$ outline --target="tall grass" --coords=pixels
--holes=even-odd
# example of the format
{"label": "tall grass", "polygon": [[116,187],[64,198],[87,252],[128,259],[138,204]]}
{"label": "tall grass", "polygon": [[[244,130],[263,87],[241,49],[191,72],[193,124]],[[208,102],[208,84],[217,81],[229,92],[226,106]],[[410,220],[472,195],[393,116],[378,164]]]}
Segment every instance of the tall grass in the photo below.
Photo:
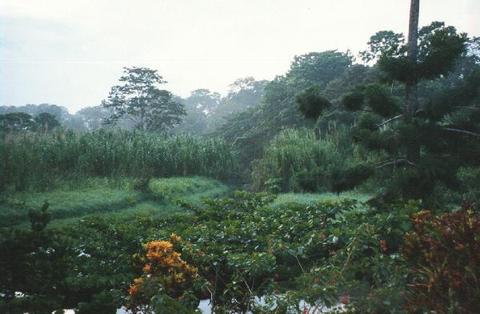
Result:
{"label": "tall grass", "polygon": [[149,187],[149,192],[157,199],[168,200],[166,201],[174,202],[178,199],[185,201],[185,202],[199,204],[202,198],[212,198],[224,195],[229,191],[229,188],[225,185],[216,180],[200,177],[170,177],[172,178],[154,179],[150,180],[148,187]]}
{"label": "tall grass", "polygon": [[16,190],[24,190],[33,186],[48,187],[58,179],[92,177],[117,177],[122,176],[146,178],[155,177],[186,176],[204,176],[222,179],[226,179],[232,176],[236,168],[235,158],[229,146],[221,140],[212,138],[198,138],[184,135],[170,136],[140,132],[110,131],[100,131],[83,134],[76,134],[72,132],[49,134],[45,135],[29,133],[6,137],[0,142],[0,191],[9,188]]}
{"label": "tall grass", "polygon": [[356,158],[355,149],[345,130],[335,130],[318,138],[313,130],[301,129],[288,129],[283,131],[270,142],[266,149],[262,158],[254,162],[252,176],[254,188],[258,190],[270,190],[274,192],[302,192],[327,191],[331,188],[332,175],[337,171],[344,168]]}

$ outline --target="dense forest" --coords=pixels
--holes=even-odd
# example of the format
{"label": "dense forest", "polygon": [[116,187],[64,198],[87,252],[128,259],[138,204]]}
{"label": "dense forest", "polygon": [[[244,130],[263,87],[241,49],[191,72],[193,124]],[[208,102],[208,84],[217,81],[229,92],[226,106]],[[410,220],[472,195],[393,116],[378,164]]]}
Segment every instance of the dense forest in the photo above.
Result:
{"label": "dense forest", "polygon": [[0,313],[62,313],[64,309],[85,313],[478,313],[480,300],[480,39],[439,21],[419,27],[419,0],[412,0],[408,35],[385,30],[372,34],[363,52],[332,50],[302,54],[292,60],[288,71],[268,81],[245,77],[234,81],[225,95],[206,89],[197,89],[184,99],[165,89],[166,79],[156,69],[126,65],[121,76],[100,104],[71,113],[64,107],[51,104],[0,107]]}

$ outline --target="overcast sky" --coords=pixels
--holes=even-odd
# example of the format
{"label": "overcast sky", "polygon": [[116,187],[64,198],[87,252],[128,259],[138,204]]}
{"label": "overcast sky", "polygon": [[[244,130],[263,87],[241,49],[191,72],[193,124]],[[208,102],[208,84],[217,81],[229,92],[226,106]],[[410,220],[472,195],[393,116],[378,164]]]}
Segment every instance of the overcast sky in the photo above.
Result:
{"label": "overcast sky", "polygon": [[[271,79],[287,70],[294,55],[332,49],[357,51],[364,49],[369,37],[378,30],[407,31],[409,0],[14,0],[0,0],[0,105],[18,105],[47,102],[65,106],[72,112],[86,106],[96,105],[107,96],[111,86],[115,84],[125,66],[146,66],[156,69],[169,82],[165,87],[178,95],[187,96],[193,89],[204,88],[224,93],[235,79],[251,75],[258,79]],[[480,35],[480,0],[421,0],[420,24],[425,25],[434,20],[444,21],[471,35]]]}

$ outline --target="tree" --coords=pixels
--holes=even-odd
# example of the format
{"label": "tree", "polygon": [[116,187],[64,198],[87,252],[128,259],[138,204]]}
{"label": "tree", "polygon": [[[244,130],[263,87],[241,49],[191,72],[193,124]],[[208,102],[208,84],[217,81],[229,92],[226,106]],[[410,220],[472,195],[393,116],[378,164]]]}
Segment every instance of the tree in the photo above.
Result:
{"label": "tree", "polygon": [[54,115],[53,115],[49,113],[43,112],[39,114],[34,118],[34,120],[36,125],[35,128],[43,132],[48,132],[54,129],[55,128],[60,126],[60,122],[56,119]]}
{"label": "tree", "polygon": [[114,124],[120,119],[126,117],[130,119],[134,123],[136,128],[146,131],[164,131],[181,122],[181,117],[186,114],[183,105],[173,100],[173,95],[169,91],[160,89],[159,85],[166,83],[156,70],[146,68],[130,67],[132,68],[125,67],[123,76],[119,80],[123,84],[113,86],[107,99],[102,102],[103,107],[112,110],[112,115],[104,122],[108,124]]}
{"label": "tree", "polygon": [[175,128],[175,132],[180,133],[185,133],[198,135],[202,134],[203,135],[212,131],[213,127],[212,121],[215,121],[217,110],[222,101],[221,95],[215,92],[212,92],[207,89],[199,89],[192,91],[189,97],[185,99],[178,98],[178,101],[184,104],[186,111],[186,118]]}
{"label": "tree", "polygon": [[41,209],[28,211],[32,229],[8,229],[0,230],[0,312],[5,313],[50,313],[67,307],[65,295],[69,292],[70,285],[66,280],[68,270],[67,257],[74,254],[70,249],[62,233],[51,231],[46,228],[51,216],[48,211],[48,203],[45,202]]}
{"label": "tree", "polygon": [[295,57],[290,69],[289,75],[296,78],[300,84],[304,83],[304,88],[307,88],[314,84],[318,85],[323,88],[331,81],[344,72],[352,63],[352,57],[348,52],[344,53],[333,50],[332,51],[314,52],[298,56]]}
{"label": "tree", "polygon": [[[405,45],[402,35],[391,32],[380,32],[371,37],[368,57],[377,61],[375,67],[381,71],[380,80],[356,86],[341,98],[341,106],[355,114],[356,123],[351,133],[354,141],[376,155],[378,161],[359,163],[336,174],[337,182],[333,187],[336,192],[353,188],[373,175],[384,182],[378,200],[385,201],[400,199],[423,199],[429,206],[437,200],[435,193],[441,187],[456,189],[457,173],[461,167],[475,166],[480,164],[480,70],[480,64],[472,54],[477,41],[457,32],[455,28],[436,21],[417,32],[418,14],[418,0],[412,2],[409,42]],[[318,108],[327,103],[313,93],[306,93],[299,103],[308,102],[309,106],[303,104],[303,108]],[[330,106],[324,106],[323,116]],[[319,112],[303,110],[315,115]]]}
{"label": "tree", "polygon": [[339,79],[351,68],[352,58],[348,53],[333,51],[326,51],[322,52],[313,52],[295,57],[287,73],[277,77],[268,83],[260,81],[255,83],[249,78],[234,82],[232,89],[232,93],[228,95],[227,99],[247,101],[247,99],[260,100],[258,104],[249,106],[246,110],[232,114],[225,119],[225,123],[217,131],[239,151],[242,164],[247,168],[253,159],[261,157],[263,149],[267,143],[283,130],[288,128],[303,127],[314,124],[310,122],[306,122],[300,114],[295,100],[297,95],[306,89],[315,86],[317,90],[322,91],[331,83]]}
{"label": "tree", "polygon": [[230,89],[226,97],[226,103],[228,107],[228,112],[239,112],[255,106],[259,104],[264,94],[264,90],[269,81],[263,80],[257,81],[252,77],[246,77],[235,80],[236,81],[229,85]]}
{"label": "tree", "polygon": [[[407,56],[410,65],[415,68],[417,64],[418,52],[418,34],[419,12],[420,0],[411,0],[409,19],[408,48]],[[418,77],[414,77],[405,81],[405,102],[404,119],[408,122],[414,118],[418,105],[418,95],[417,91]],[[409,145],[406,154],[408,160],[415,160],[419,159],[420,149],[419,145],[412,144],[414,145]]]}
{"label": "tree", "polygon": [[0,130],[6,133],[12,132],[27,131],[32,130],[35,125],[35,121],[31,115],[23,112],[15,112],[11,113],[7,113],[0,116]]}
{"label": "tree", "polygon": [[73,117],[80,121],[80,125],[76,128],[91,131],[97,130],[103,127],[103,122],[111,116],[112,112],[108,109],[102,106],[95,106],[91,107],[87,107],[82,109],[77,112]]}
{"label": "tree", "polygon": [[[460,167],[477,164],[480,150],[479,134],[480,126],[474,117],[478,116],[478,103],[480,80],[480,69],[477,63],[475,71],[450,85],[430,90],[430,95],[419,102],[418,87],[420,83],[437,81],[437,85],[446,80],[455,63],[466,51],[467,37],[463,34],[457,34],[455,28],[446,26],[442,23],[435,22],[419,31],[419,45],[416,49],[415,22],[419,16],[412,16],[408,47],[401,48],[398,55],[381,55],[378,65],[391,83],[398,82],[404,86],[404,98],[393,95],[390,88],[382,84],[374,84],[358,87],[356,91],[347,95],[344,99],[344,105],[357,112],[364,111],[358,115],[358,123],[353,132],[354,139],[368,149],[380,152],[388,157],[374,167],[377,173],[389,167],[388,184],[382,199],[410,198],[423,199],[431,204],[435,199],[434,191],[438,186],[456,187],[456,173]],[[418,10],[418,1],[413,1],[412,15]],[[407,51],[406,55],[401,51]]]}

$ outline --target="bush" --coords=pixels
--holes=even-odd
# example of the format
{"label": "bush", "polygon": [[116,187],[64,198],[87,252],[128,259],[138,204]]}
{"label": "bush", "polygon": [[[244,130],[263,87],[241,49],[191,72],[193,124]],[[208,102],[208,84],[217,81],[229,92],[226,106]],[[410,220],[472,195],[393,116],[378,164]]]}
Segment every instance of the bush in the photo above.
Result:
{"label": "bush", "polygon": [[423,211],[413,216],[412,221],[414,230],[406,235],[403,252],[411,266],[411,290],[408,298],[407,309],[412,312],[459,313],[476,313],[480,307],[480,270],[478,266],[480,262],[480,215],[470,210],[461,210],[453,213],[447,213],[434,217],[430,211]]}
{"label": "bush", "polygon": [[[150,241],[145,245],[146,253],[142,259],[145,263],[143,267],[143,275],[134,280],[129,289],[130,301],[129,308],[135,313],[150,313],[152,298],[156,297],[158,303],[159,295],[162,296],[163,301],[168,300],[175,308],[182,307],[194,309],[198,306],[199,300],[193,297],[193,289],[195,281],[199,281],[197,269],[186,262],[181,258],[181,254],[175,250],[174,245],[182,239],[176,235],[172,234],[169,241]],[[176,301],[181,301],[178,305]],[[168,309],[164,306],[163,310]],[[161,302],[165,306],[165,302]]]}
{"label": "bush", "polygon": [[355,157],[352,157],[354,149],[348,138],[345,130],[337,130],[318,139],[313,130],[298,130],[290,129],[282,132],[270,142],[264,153],[263,158],[254,162],[252,174],[253,185],[256,190],[268,190],[272,192],[284,191],[295,191],[310,192],[331,190],[333,174],[344,168],[350,163],[354,162]]}

